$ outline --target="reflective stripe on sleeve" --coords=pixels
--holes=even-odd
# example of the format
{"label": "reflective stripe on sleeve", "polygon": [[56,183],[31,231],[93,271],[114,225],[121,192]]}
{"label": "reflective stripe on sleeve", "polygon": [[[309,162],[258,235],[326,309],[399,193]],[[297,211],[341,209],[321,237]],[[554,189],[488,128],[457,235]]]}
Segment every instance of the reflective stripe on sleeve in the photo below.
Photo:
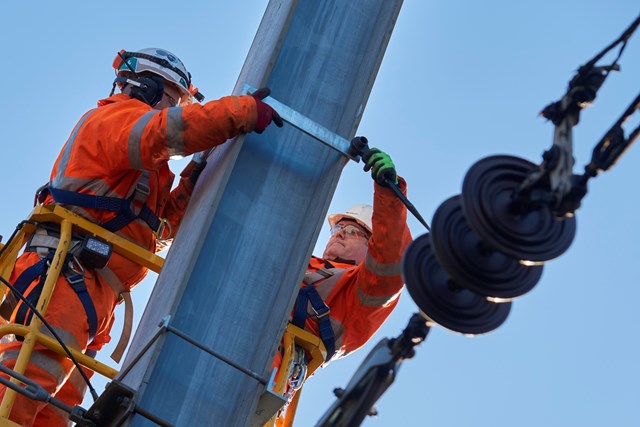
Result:
{"label": "reflective stripe on sleeve", "polygon": [[397,275],[401,273],[401,262],[391,263],[381,263],[377,261],[367,252],[365,263],[365,267],[370,271],[377,276],[382,277],[388,277]]}
{"label": "reflective stripe on sleeve", "polygon": [[390,295],[380,296],[375,296],[366,294],[361,288],[362,287],[358,286],[358,295],[360,302],[363,306],[376,307],[381,307],[396,299],[400,295],[401,291],[395,293]]}
{"label": "reflective stripe on sleeve", "polygon": [[58,178],[64,176],[65,171],[68,164],[74,142],[77,135],[84,122],[95,110],[94,109],[87,112],[79,121],[76,125],[66,143],[59,163],[56,177]]}
{"label": "reflective stripe on sleeve", "polygon": [[345,328],[343,324],[335,318],[330,316],[330,320],[331,326],[334,332],[335,346],[336,350],[338,350],[342,347],[343,343],[343,337],[345,332]]}
{"label": "reflective stripe on sleeve", "polygon": [[184,146],[183,133],[185,126],[182,117],[182,107],[172,107],[168,108],[167,117],[167,126],[166,131],[167,145],[170,157],[176,155],[183,156],[184,154]]}
{"label": "reflective stripe on sleeve", "polygon": [[135,124],[130,133],[128,143],[128,150],[129,160],[132,168],[138,170],[144,170],[143,160],[142,159],[141,146],[142,134],[147,124],[154,115],[159,113],[159,110],[153,110],[144,114]]}

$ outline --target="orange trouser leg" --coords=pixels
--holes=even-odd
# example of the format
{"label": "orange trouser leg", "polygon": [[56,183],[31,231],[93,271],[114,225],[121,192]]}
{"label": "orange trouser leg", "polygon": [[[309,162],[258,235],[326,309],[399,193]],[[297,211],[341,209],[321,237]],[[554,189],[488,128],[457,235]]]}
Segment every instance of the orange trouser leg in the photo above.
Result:
{"label": "orange trouser leg", "polygon": [[[76,368],[72,372],[67,380],[62,386],[62,388],[57,392],[55,397],[70,407],[81,404],[87,387],[86,383]],[[44,407],[37,415],[33,425],[37,427],[39,426],[46,427],[50,426],[57,427],[65,427],[73,424],[68,418],[69,413],[50,404]],[[82,367],[82,369],[90,380],[94,372]]]}
{"label": "orange trouser leg", "polygon": [[[39,345],[32,354],[31,361],[28,365],[24,375],[41,385],[48,393],[54,395],[58,390],[66,378],[68,372],[71,368],[70,361],[66,360],[52,352],[48,350],[44,350]],[[34,422],[38,413],[46,406],[46,403],[32,400],[19,393],[17,393],[9,419],[23,426],[35,426]],[[2,355],[2,364],[10,369],[14,368],[21,342],[15,342],[8,344],[0,345],[0,351]],[[0,400],[4,397],[6,387],[0,387]],[[62,426],[66,426],[66,422],[59,424],[49,424],[53,427]]]}
{"label": "orange trouser leg", "polygon": [[[47,320],[68,347],[81,351],[85,349],[89,338],[87,317],[82,303],[63,275],[57,282],[45,315]],[[75,386],[74,375],[67,381],[74,367],[73,363],[67,358],[37,344],[24,375],[37,382],[50,394],[70,406],[81,403],[83,391]],[[98,333],[91,347],[98,351],[109,338],[108,334],[112,323],[112,317],[115,301],[113,293],[108,287],[96,282],[93,277],[86,274],[85,280],[98,315]],[[41,423],[38,417],[47,405],[42,402],[35,402],[18,394],[10,416],[11,420],[23,426],[39,426],[48,427],[67,426],[67,421],[60,416],[54,417],[48,409],[41,417],[51,417]],[[21,345],[20,341],[0,345],[0,363],[13,369]],[[12,276],[12,283],[22,271],[35,263],[39,259],[35,253],[26,253],[19,258]],[[6,387],[0,386],[0,400],[4,395]],[[42,333],[47,328],[41,328]]]}
{"label": "orange trouser leg", "polygon": [[74,425],[68,418],[68,413],[50,404],[48,404],[38,413],[34,422],[32,426],[39,427],[68,427]]}

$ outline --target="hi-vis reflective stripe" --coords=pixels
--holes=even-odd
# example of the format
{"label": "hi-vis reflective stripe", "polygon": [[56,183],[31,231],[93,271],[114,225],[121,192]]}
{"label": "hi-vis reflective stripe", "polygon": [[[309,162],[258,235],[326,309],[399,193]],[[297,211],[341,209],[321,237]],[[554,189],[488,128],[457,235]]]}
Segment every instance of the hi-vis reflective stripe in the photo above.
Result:
{"label": "hi-vis reflective stripe", "polygon": [[[111,189],[111,188],[104,180],[62,176],[56,178],[51,182],[51,186],[58,189],[77,192],[81,190],[88,190],[89,194],[94,194],[102,196],[111,197],[122,198],[122,196]],[[137,181],[123,198],[128,198],[133,195],[140,183],[144,187],[149,187],[150,175],[148,171],[143,171]],[[147,193],[142,193],[134,196],[136,200],[142,203],[146,200]]]}
{"label": "hi-vis reflective stripe", "polygon": [[[340,278],[347,270],[343,268],[332,268],[330,269],[321,269],[316,272],[307,271],[303,280],[307,286],[315,285],[318,293],[323,300],[326,300]],[[309,303],[308,313],[313,316],[314,313],[310,304]]]}
{"label": "hi-vis reflective stripe", "polygon": [[[42,354],[35,350],[31,355],[29,363],[40,368],[48,373],[60,384],[66,379],[67,373],[63,366],[60,362]],[[7,360],[16,360],[19,352],[18,350],[7,350],[0,355],[0,363],[4,365]]]}
{"label": "hi-vis reflective stripe", "polygon": [[376,307],[381,307],[386,305],[390,302],[398,298],[401,292],[401,290],[391,295],[381,296],[375,296],[366,294],[358,285],[358,295],[360,302],[363,306]]}
{"label": "hi-vis reflective stripe", "polygon": [[71,191],[78,191],[82,189],[87,190],[91,193],[96,194],[113,197],[120,197],[119,195],[111,191],[111,189],[104,181],[97,179],[92,179],[60,176],[51,181],[51,186],[55,188]]}
{"label": "hi-vis reflective stripe", "polygon": [[397,275],[401,273],[401,262],[393,263],[381,263],[377,261],[367,252],[365,263],[366,268],[377,276],[382,277],[388,277]]}
{"label": "hi-vis reflective stripe", "polygon": [[[119,194],[114,191],[102,180],[71,177],[66,177],[62,176],[54,179],[51,183],[51,187],[62,190],[77,192],[81,190],[88,190],[92,194],[98,197],[105,197],[122,198]],[[130,205],[132,212],[137,216],[140,212],[149,194],[149,187],[150,175],[149,171],[144,170],[140,175],[136,182],[130,188],[124,198],[127,199],[131,198],[140,204],[140,206]],[[90,215],[84,208],[89,206],[64,205],[65,207],[73,212],[90,220],[95,222],[95,218]]]}
{"label": "hi-vis reflective stripe", "polygon": [[45,410],[50,410],[56,414],[58,416],[68,425],[74,425],[76,424],[69,423],[69,414],[65,411],[53,405],[48,405]]}
{"label": "hi-vis reflective stripe", "polygon": [[140,170],[144,170],[141,151],[141,144],[142,134],[147,124],[154,115],[160,113],[160,110],[153,110],[146,113],[135,123],[129,135],[128,144],[128,152],[130,164],[133,169]]}
{"label": "hi-vis reflective stripe", "polygon": [[333,317],[329,316],[331,327],[334,332],[335,346],[336,351],[340,354],[343,344],[343,337],[345,332],[345,328],[343,324]]}
{"label": "hi-vis reflective stripe", "polygon": [[[167,125],[165,131],[169,156],[180,155],[184,155],[184,146],[183,133],[185,125],[182,119],[182,107],[172,107],[167,110]],[[154,110],[144,114],[135,124],[130,133],[128,143],[128,148],[129,160],[132,168],[139,170],[144,170],[141,149],[141,145],[142,135],[146,126],[154,115],[160,113],[160,110]]]}
{"label": "hi-vis reflective stripe", "polygon": [[58,169],[56,178],[60,178],[64,175],[71,153],[74,141],[78,133],[84,122],[95,110],[94,109],[87,112],[79,121],[76,125],[65,145],[60,161],[58,165]]}
{"label": "hi-vis reflective stripe", "polygon": [[[81,350],[81,347],[75,338],[70,332],[65,329],[51,325],[51,327],[64,343],[68,348],[76,350]],[[41,326],[40,331],[43,335],[46,335],[56,340],[56,339],[48,328],[44,326]]]}
{"label": "hi-vis reflective stripe", "polygon": [[172,107],[168,109],[167,116],[167,122],[166,135],[168,146],[169,155],[173,156],[177,155],[182,156],[184,155],[184,146],[183,133],[185,126],[182,117],[182,107]]}
{"label": "hi-vis reflective stripe", "polygon": [[[84,379],[76,366],[71,373],[67,381],[67,384],[72,386],[77,392],[80,396],[84,396],[86,390],[88,386]],[[89,375],[91,373],[87,372]]]}

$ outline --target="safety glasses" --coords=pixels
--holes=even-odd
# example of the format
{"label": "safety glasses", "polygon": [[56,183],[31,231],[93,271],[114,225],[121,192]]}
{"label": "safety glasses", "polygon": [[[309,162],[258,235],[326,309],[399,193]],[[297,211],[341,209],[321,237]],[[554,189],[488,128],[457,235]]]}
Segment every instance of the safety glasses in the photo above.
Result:
{"label": "safety glasses", "polygon": [[167,99],[171,107],[174,107],[178,105],[180,101],[180,96],[176,101],[176,98],[175,98],[167,92],[165,90],[164,95]]}
{"label": "safety glasses", "polygon": [[344,236],[358,237],[359,236],[363,237],[368,240],[369,236],[364,232],[355,226],[351,225],[347,225],[338,223],[333,226],[330,230],[331,236],[338,232],[342,232]]}

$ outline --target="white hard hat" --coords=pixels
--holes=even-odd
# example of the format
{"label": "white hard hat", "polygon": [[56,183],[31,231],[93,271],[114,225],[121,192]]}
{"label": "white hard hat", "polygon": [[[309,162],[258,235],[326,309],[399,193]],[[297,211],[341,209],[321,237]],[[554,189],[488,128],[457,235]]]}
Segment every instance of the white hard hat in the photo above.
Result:
{"label": "white hard hat", "polygon": [[372,220],[373,206],[366,204],[356,204],[343,213],[337,214],[332,214],[328,216],[328,220],[330,227],[333,227],[335,224],[344,219],[350,219],[355,221],[370,233],[372,233]]}
{"label": "white hard hat", "polygon": [[134,52],[130,52],[122,50],[116,57],[113,64],[118,76],[122,73],[131,72],[140,73],[146,71],[156,74],[168,81],[175,84],[177,88],[181,91],[182,95],[190,99],[193,95],[200,102],[202,95],[191,85],[191,76],[181,60],[176,56],[167,50],[156,48],[146,48]]}

